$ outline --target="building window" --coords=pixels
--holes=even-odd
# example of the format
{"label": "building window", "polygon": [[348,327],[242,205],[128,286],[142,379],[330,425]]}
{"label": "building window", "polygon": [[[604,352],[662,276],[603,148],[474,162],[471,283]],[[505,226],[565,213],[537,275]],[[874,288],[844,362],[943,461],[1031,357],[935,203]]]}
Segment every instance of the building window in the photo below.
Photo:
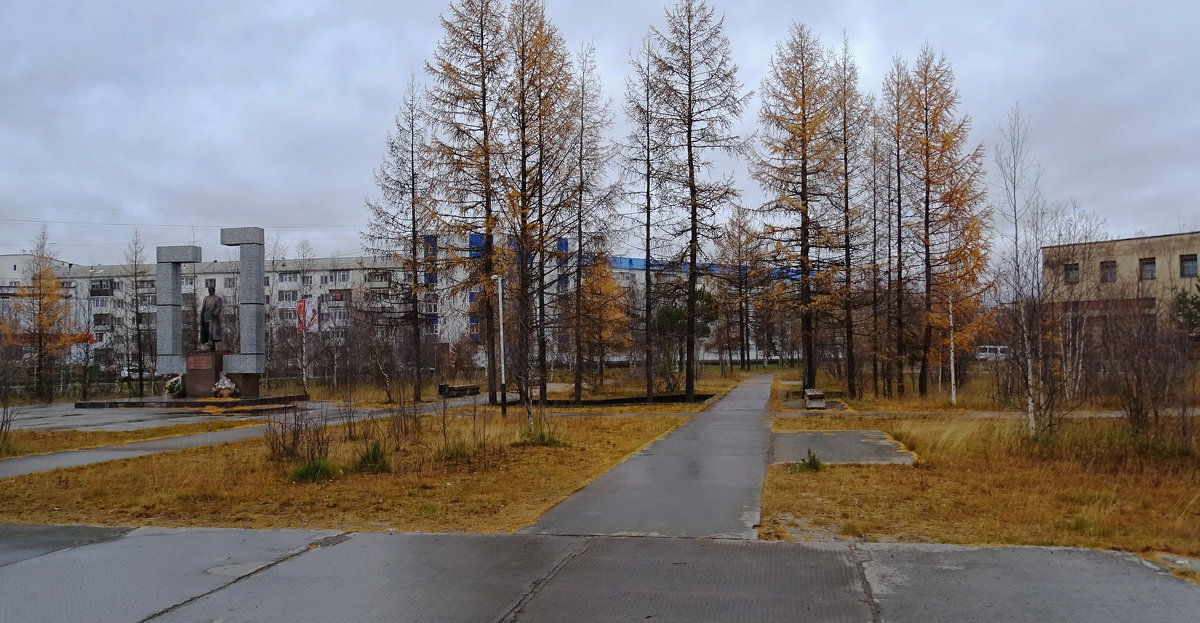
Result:
{"label": "building window", "polygon": [[1102,261],[1100,264],[1101,283],[1115,283],[1117,279],[1117,265],[1116,261]]}
{"label": "building window", "polygon": [[278,314],[281,321],[290,321],[294,322],[297,321],[297,310],[290,308],[278,309]]}
{"label": "building window", "polygon": [[184,277],[182,280],[182,286],[188,288],[195,288],[195,277]]}
{"label": "building window", "polygon": [[307,285],[311,286],[313,284],[313,280],[311,275],[302,275],[301,278],[301,285]]}
{"label": "building window", "polygon": [[1180,267],[1180,277],[1198,277],[1197,255],[1195,254],[1186,254],[1179,257]]}
{"label": "building window", "polygon": [[155,288],[155,280],[136,280],[135,287],[140,290],[147,290]]}
{"label": "building window", "polygon": [[1080,265],[1077,263],[1069,263],[1064,265],[1064,279],[1067,284],[1077,284],[1080,280]]}
{"label": "building window", "polygon": [[216,285],[216,278],[205,279],[205,289],[215,289]]}
{"label": "building window", "polygon": [[93,326],[110,326],[111,324],[112,318],[111,314],[94,314],[93,319]]}
{"label": "building window", "polygon": [[278,302],[282,303],[286,303],[290,302],[293,303],[298,301],[298,290],[280,290],[278,293]]}
{"label": "building window", "polygon": [[279,283],[295,283],[298,279],[298,273],[294,272],[283,272],[279,274],[277,279]]}
{"label": "building window", "polygon": [[329,290],[329,294],[326,300],[340,302],[349,302],[351,299],[351,290],[344,289]]}
{"label": "building window", "polygon": [[329,283],[348,283],[350,280],[350,270],[335,270],[330,272],[329,279]]}
{"label": "building window", "polygon": [[438,294],[429,293],[424,295],[420,311],[421,313],[435,317],[438,313]]}
{"label": "building window", "polygon": [[264,287],[269,287],[270,285],[270,277],[268,276],[264,276]]}
{"label": "building window", "polygon": [[236,288],[236,277],[224,277],[224,288],[228,289],[232,289]]}
{"label": "building window", "polygon": [[1156,279],[1156,258],[1141,258],[1139,261],[1139,280],[1143,281]]}

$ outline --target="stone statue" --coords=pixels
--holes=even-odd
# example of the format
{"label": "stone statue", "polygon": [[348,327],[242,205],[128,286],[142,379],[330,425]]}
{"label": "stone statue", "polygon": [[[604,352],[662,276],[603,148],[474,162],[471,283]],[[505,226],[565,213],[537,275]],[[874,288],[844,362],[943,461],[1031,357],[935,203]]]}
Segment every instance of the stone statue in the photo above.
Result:
{"label": "stone statue", "polygon": [[203,301],[201,311],[201,348],[205,350],[215,350],[216,343],[223,341],[222,321],[221,321],[223,302],[221,297],[215,294],[215,287],[209,286],[207,295]]}

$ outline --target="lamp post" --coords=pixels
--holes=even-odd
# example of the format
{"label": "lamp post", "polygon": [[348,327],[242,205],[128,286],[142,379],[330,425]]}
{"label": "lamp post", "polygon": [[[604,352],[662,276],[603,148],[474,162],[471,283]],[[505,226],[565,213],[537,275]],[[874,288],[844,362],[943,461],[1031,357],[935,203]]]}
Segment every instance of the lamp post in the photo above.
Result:
{"label": "lamp post", "polygon": [[504,298],[503,277],[500,275],[492,275],[491,279],[497,282],[497,291],[499,318],[500,348],[501,396],[501,406],[502,418],[506,417],[507,413],[506,371],[505,360],[504,329],[504,317],[503,306]]}

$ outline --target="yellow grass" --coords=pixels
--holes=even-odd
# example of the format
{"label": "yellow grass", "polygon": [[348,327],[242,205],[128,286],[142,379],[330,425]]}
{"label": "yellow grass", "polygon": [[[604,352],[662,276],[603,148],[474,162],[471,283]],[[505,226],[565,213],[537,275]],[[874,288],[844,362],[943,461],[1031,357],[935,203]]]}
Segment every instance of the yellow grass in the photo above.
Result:
{"label": "yellow grass", "polygon": [[0,456],[9,457],[57,452],[113,445],[121,445],[133,442],[262,425],[261,421],[249,420],[213,420],[213,421],[190,423],[128,431],[33,430],[21,429],[10,431],[8,447],[0,447]]}
{"label": "yellow grass", "polygon": [[886,431],[918,455],[916,466],[829,466],[817,473],[791,473],[782,466],[770,466],[764,488],[763,533],[766,538],[818,538],[832,536],[981,545],[998,544],[1071,546],[1139,552],[1168,552],[1188,556],[1200,556],[1200,459],[1172,454],[1163,443],[1132,438],[1122,421],[1101,419],[1072,422],[1052,442],[1028,440],[1019,421],[936,417],[916,419],[848,418],[776,419],[777,428],[800,430],[805,423],[813,429],[873,427]]}
{"label": "yellow grass", "polygon": [[496,416],[486,416],[487,434],[481,433],[483,418],[447,417],[450,437],[470,442],[487,437],[489,450],[464,459],[448,462],[436,459],[441,443],[441,418],[426,415],[420,440],[409,436],[400,451],[389,451],[390,473],[360,475],[349,470],[366,441],[342,441],[339,434],[330,458],[342,471],[334,480],[312,484],[293,484],[288,476],[296,463],[269,461],[265,441],[257,439],[211,447],[189,449],[107,463],[6,479],[0,494],[0,523],[73,523],[99,525],[218,526],[257,528],[326,528],[352,530],[510,532],[534,522],[538,516],[646,444],[677,426],[684,418],[660,417],[637,418],[623,417],[567,418],[553,421],[553,433],[567,445],[556,447],[510,445],[519,438],[517,417],[502,425]]}

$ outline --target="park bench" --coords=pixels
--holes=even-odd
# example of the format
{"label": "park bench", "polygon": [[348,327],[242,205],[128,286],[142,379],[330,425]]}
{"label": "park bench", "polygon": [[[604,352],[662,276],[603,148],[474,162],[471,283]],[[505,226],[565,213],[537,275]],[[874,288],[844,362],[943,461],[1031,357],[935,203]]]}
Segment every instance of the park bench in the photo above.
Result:
{"label": "park bench", "polygon": [[454,385],[444,384],[438,385],[438,396],[447,398],[474,395],[478,395],[480,391],[479,385],[475,384]]}
{"label": "park bench", "polygon": [[807,409],[826,409],[826,404],[825,397],[823,392],[814,388],[809,388],[804,390],[805,398],[805,405]]}

